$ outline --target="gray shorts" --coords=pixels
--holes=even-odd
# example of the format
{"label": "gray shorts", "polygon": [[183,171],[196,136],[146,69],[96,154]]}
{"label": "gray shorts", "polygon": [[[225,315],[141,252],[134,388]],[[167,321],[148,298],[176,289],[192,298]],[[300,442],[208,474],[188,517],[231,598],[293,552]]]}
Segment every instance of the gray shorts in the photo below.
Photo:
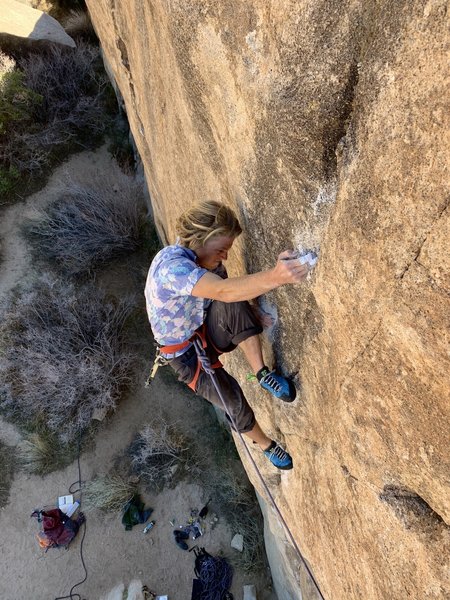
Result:
{"label": "gray shorts", "polygon": [[[205,321],[207,334],[207,352],[212,364],[216,362],[220,353],[232,351],[240,343],[246,339],[262,332],[262,328],[248,302],[225,303],[214,300],[208,309]],[[245,397],[241,388],[236,380],[222,368],[217,368],[215,372],[215,378],[225,400],[227,417],[234,430],[230,416],[235,421],[237,431],[244,433],[253,429],[255,422],[255,416]],[[188,384],[193,380],[197,366],[197,356],[193,346],[186,352],[180,356],[170,360],[169,363],[178,375],[179,380]],[[211,377],[201,369],[195,392],[223,410],[223,405],[211,381]]]}

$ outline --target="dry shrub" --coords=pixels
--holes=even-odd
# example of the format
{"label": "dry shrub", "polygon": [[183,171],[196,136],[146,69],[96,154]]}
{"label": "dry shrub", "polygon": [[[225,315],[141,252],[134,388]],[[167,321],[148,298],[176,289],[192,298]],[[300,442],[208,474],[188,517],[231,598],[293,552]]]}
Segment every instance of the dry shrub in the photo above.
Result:
{"label": "dry shrub", "polygon": [[141,188],[133,184],[131,179],[124,174],[116,173],[115,177],[107,182],[102,179],[88,188],[72,182],[62,193],[58,200],[39,213],[34,220],[25,226],[25,232],[34,247],[36,258],[45,259],[53,263],[67,275],[72,276],[88,273],[98,266],[138,249],[142,241],[142,228],[144,220],[144,207]]}
{"label": "dry shrub", "polygon": [[50,47],[47,53],[32,54],[20,61],[20,68],[24,71],[26,87],[43,100],[34,105],[33,116],[36,124],[41,124],[32,135],[22,138],[22,154],[25,155],[28,147],[31,153],[37,146],[49,155],[58,148],[76,144],[81,147],[90,147],[92,141],[100,137],[106,130],[111,120],[105,112],[105,95],[109,82],[103,69],[98,47],[81,41],[75,50],[56,45]]}
{"label": "dry shrub", "polygon": [[24,132],[16,131],[13,136],[8,136],[0,147],[0,164],[4,164],[7,169],[11,172],[17,173],[17,179],[22,174],[32,175],[43,171],[49,163],[50,150],[41,144],[41,133]]}
{"label": "dry shrub", "polygon": [[190,468],[189,461],[193,458],[188,455],[189,445],[187,440],[174,425],[170,425],[159,417],[152,424],[148,424],[139,432],[129,448],[129,453],[131,457],[131,468],[133,473],[146,483],[149,487],[157,490],[172,480],[175,472],[183,466]]}
{"label": "dry shrub", "polygon": [[39,122],[50,123],[55,119],[65,119],[75,110],[80,100],[88,96],[94,105],[100,100],[108,80],[105,72],[99,69],[101,62],[99,47],[81,41],[75,50],[58,45],[51,45],[46,53],[34,53],[18,62],[25,75],[25,82],[28,88],[42,97],[44,101],[35,109],[34,116]]}
{"label": "dry shrub", "polygon": [[120,476],[107,475],[105,476],[100,476],[84,484],[83,489],[83,505],[86,510],[91,510],[95,508],[108,511],[122,510],[126,503],[134,497],[137,493],[137,486],[124,480]]}
{"label": "dry shrub", "polygon": [[130,380],[132,357],[124,352],[123,339],[123,327],[132,309],[131,300],[114,302],[91,285],[77,288],[46,274],[35,281],[29,281],[28,285],[4,302],[1,308],[0,345],[2,356],[0,363],[0,410],[8,417],[32,431],[42,424],[63,443],[69,443],[88,427],[96,411],[110,411],[114,409],[124,387]]}
{"label": "dry shrub", "polygon": [[28,130],[18,129],[13,135],[6,138],[0,149],[0,162],[10,165],[21,173],[31,176],[42,171],[50,165],[55,153],[61,149],[74,147],[79,149],[92,146],[91,141],[84,142],[82,137],[87,136],[87,132],[91,132],[93,140],[98,138],[105,132],[105,116],[104,109],[99,102],[94,102],[88,97],[81,97],[71,111],[67,115],[61,114],[54,118],[42,127],[33,126]]}

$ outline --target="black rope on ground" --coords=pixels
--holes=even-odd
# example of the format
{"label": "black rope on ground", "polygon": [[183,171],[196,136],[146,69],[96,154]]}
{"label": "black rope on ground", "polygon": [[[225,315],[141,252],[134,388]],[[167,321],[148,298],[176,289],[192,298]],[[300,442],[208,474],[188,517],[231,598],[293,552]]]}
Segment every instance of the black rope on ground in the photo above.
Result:
{"label": "black rope on ground", "polygon": [[303,556],[295,540],[272,495],[249,449],[245,443],[241,431],[240,433],[232,416],[228,414],[225,402],[218,384],[216,380],[214,370],[211,366],[211,363],[198,339],[194,339],[193,343],[195,347],[199,362],[206,373],[210,375],[214,387],[222,403],[223,407],[242,443],[249,459],[252,464],[261,483],[290,540],[299,557],[302,564],[304,565],[316,588],[321,600],[325,600],[322,594],[318,584],[306,560]]}
{"label": "black rope on ground", "polygon": [[[83,554],[83,545],[86,533],[86,521],[85,519],[81,526],[83,527],[83,533],[80,545],[80,558],[85,574],[82,580],[72,586],[68,595],[57,597],[53,600],[83,600],[81,595],[78,593],[73,593],[74,589],[81,585],[87,580],[88,574]],[[69,493],[73,494],[80,492],[80,497],[79,501],[80,505],[80,513],[81,515],[82,499],[82,490],[81,469],[80,461],[81,447],[81,434],[80,432],[78,443],[77,463],[78,467],[78,480],[72,483],[69,487]],[[76,485],[80,486],[75,490],[71,490]]]}

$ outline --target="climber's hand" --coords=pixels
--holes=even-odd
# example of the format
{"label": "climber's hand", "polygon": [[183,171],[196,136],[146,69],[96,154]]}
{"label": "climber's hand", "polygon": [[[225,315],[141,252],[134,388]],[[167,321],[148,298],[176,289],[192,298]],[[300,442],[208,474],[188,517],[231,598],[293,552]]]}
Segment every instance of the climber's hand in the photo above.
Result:
{"label": "climber's hand", "polygon": [[307,264],[301,265],[298,259],[298,253],[292,250],[284,250],[278,257],[277,263],[274,269],[274,275],[281,286],[282,284],[294,284],[302,282],[306,277],[309,271],[309,268]]}

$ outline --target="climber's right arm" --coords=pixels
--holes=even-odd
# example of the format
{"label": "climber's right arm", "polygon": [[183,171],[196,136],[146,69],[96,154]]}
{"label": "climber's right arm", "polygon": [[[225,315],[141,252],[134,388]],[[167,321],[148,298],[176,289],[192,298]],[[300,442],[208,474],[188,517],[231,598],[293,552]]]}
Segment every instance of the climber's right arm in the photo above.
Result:
{"label": "climber's right arm", "polygon": [[269,291],[286,284],[294,284],[299,283],[305,279],[308,272],[308,265],[301,265],[297,258],[290,258],[292,252],[286,251],[279,255],[275,267],[269,270],[239,277],[224,279],[210,272],[205,273],[198,281],[192,290],[191,294],[196,297],[207,298],[224,302],[233,302],[253,299]]}

